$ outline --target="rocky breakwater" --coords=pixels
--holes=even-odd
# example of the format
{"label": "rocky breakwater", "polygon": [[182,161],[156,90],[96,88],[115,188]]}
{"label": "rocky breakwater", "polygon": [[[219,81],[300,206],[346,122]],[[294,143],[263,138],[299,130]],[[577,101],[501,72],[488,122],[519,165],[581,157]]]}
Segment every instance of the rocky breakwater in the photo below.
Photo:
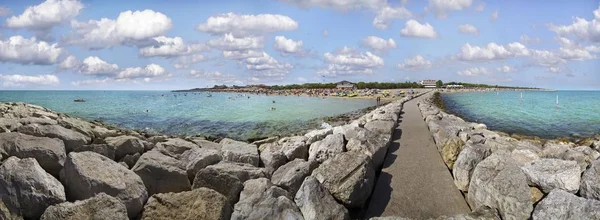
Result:
{"label": "rocky breakwater", "polygon": [[[488,130],[486,125],[467,122],[460,118],[442,111],[431,102],[432,94],[428,94],[429,97],[420,102],[419,106],[424,120],[427,124],[442,158],[452,173],[456,187],[466,194],[466,200],[473,210],[480,209],[491,209],[497,211],[502,219],[600,219],[600,141],[593,139],[578,144],[553,140],[517,139],[503,133]],[[496,218],[492,214],[487,218]]]}
{"label": "rocky breakwater", "polygon": [[251,143],[227,139],[213,142],[200,137],[182,137],[142,134],[64,115],[39,106],[20,103],[0,103],[0,219],[351,219],[351,211],[363,208],[372,192],[377,172],[381,167],[402,107],[409,97],[379,107],[346,125],[309,132],[302,136],[271,138]]}

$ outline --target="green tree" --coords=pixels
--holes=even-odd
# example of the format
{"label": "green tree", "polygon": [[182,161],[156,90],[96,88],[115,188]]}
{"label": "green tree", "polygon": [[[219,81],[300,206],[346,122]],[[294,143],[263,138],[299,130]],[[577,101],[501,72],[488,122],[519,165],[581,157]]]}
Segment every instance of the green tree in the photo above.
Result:
{"label": "green tree", "polygon": [[441,88],[443,86],[443,82],[440,80],[439,79],[436,83],[436,87],[439,88]]}

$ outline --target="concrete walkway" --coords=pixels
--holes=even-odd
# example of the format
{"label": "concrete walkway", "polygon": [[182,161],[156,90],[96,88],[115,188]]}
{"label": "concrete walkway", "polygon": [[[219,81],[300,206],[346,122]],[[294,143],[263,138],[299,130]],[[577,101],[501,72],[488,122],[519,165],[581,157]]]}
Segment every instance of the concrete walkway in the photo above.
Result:
{"label": "concrete walkway", "polygon": [[452,215],[469,212],[470,210],[464,198],[455,186],[450,172],[446,166],[437,150],[432,137],[423,119],[417,106],[417,102],[425,97],[421,96],[404,104],[403,113],[395,132],[393,141],[389,149],[380,175],[376,183],[374,191],[365,218],[380,216],[397,216],[415,219],[421,219],[436,218],[442,215]]}

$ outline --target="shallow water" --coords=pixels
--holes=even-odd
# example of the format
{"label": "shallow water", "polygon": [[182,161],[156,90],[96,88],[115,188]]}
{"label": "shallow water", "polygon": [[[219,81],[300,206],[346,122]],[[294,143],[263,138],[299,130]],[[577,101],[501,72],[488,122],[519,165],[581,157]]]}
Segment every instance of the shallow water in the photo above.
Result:
{"label": "shallow water", "polygon": [[[24,102],[43,106],[56,111],[90,120],[99,120],[132,129],[143,129],[153,132],[172,134],[225,136],[240,139],[290,133],[318,127],[321,123],[317,118],[345,113],[375,105],[373,100],[353,100],[334,98],[326,98],[286,96],[275,96],[253,95],[230,93],[212,93],[212,97],[207,97],[209,93],[174,93],[167,91],[0,91],[0,102]],[[80,103],[74,102],[75,99],[83,99],[87,102]]]}
{"label": "shallow water", "polygon": [[[521,91],[505,91],[501,92],[482,92],[448,93],[442,95],[447,108],[451,111],[459,115],[468,121],[483,123],[487,125],[489,129],[525,135],[537,136],[544,138],[570,137],[577,136],[588,136],[600,134],[600,91],[523,91],[521,96]],[[558,106],[555,100],[558,95]]]}

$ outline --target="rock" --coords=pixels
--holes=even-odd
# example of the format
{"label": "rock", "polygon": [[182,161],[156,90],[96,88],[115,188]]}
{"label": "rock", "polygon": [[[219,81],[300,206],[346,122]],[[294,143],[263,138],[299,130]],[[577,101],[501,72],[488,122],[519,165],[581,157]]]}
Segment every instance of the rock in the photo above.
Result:
{"label": "rock", "polygon": [[144,207],[144,211],[142,214],[141,220],[161,220],[182,219],[225,220],[230,219],[232,209],[226,197],[215,191],[207,188],[199,188],[191,191],[176,193],[166,193],[156,194],[152,196]]}
{"label": "rock", "polygon": [[148,192],[148,195],[153,195],[159,193],[178,192],[190,190],[191,186],[186,171],[180,167],[180,162],[176,159],[172,158],[154,150],[145,153],[140,157],[136,164],[132,167],[132,171],[136,173],[142,180]]}
{"label": "rock", "polygon": [[600,153],[586,146],[581,146],[570,149],[569,149],[563,154],[563,158],[561,159],[567,160],[576,161],[579,165],[582,171],[584,171],[590,163],[600,157]]}
{"label": "rock", "polygon": [[374,121],[367,122],[364,126],[364,128],[370,131],[380,134],[384,134],[390,137],[391,137],[395,129],[396,123],[395,121],[394,121],[372,120]]}
{"label": "rock", "polygon": [[[259,178],[266,177],[265,173],[263,168],[259,168],[248,164],[243,163],[239,163],[224,161],[218,163],[207,167],[204,169],[212,169],[220,173],[223,173],[231,175],[237,178],[241,181],[244,182],[250,179],[254,179]],[[195,177],[198,178],[198,175]]]}
{"label": "rock", "polygon": [[273,185],[267,178],[260,178],[258,179],[249,180],[244,183],[244,188],[241,193],[239,201],[235,204],[233,213],[231,217],[232,220],[239,220],[243,219],[247,220],[260,219],[271,219],[275,220],[280,219],[287,219],[291,220],[295,219],[299,220],[304,219],[299,209],[285,190]]}
{"label": "rock", "polygon": [[476,133],[471,135],[470,134],[469,140],[471,143],[476,144],[484,144],[486,139],[485,138],[483,135]]}
{"label": "rock", "polygon": [[66,157],[65,148],[63,141],[58,139],[53,138],[39,137],[16,133],[15,131],[11,133],[0,133],[0,154],[8,156],[8,157],[13,156],[20,158],[32,158],[36,159],[41,167],[49,173],[57,177],[58,177],[59,173],[62,168]]}
{"label": "rock", "polygon": [[371,157],[374,167],[377,168],[381,167],[385,159],[386,154],[389,146],[391,136],[388,134],[383,134],[370,131],[366,129],[366,132],[363,132],[359,135],[354,138],[349,139],[346,145],[346,151],[354,151],[363,153]]}
{"label": "rock", "polygon": [[478,163],[482,161],[491,154],[491,150],[489,146],[478,144],[467,144],[464,149],[460,152],[454,165],[452,171],[454,179],[455,184],[458,189],[464,192],[468,191],[470,180],[473,173]]}
{"label": "rock", "polygon": [[293,160],[298,158],[301,159],[306,160],[308,156],[309,144],[305,143],[307,142],[307,138],[304,136],[295,136],[293,137],[286,137],[281,139],[278,143],[281,147],[281,150],[288,160]]}
{"label": "rock", "polygon": [[191,141],[202,148],[209,149],[217,150],[220,151],[222,147],[219,143],[215,143],[207,140],[196,139],[192,139]]}
{"label": "rock", "polygon": [[543,154],[541,156],[545,158],[553,158],[560,159],[564,156],[563,155],[571,146],[568,144],[563,143],[555,141],[549,141],[544,144],[541,154]]}
{"label": "rock", "polygon": [[452,137],[448,139],[448,140],[444,145],[442,149],[442,158],[445,163],[448,167],[450,169],[452,169],[457,158],[460,152],[463,148],[465,144],[459,137]]}
{"label": "rock", "polygon": [[94,133],[91,128],[96,126],[86,121],[74,118],[61,116],[57,120],[58,124],[68,129],[71,129],[86,135],[86,136],[90,137],[94,137]]}
{"label": "rock", "polygon": [[315,142],[323,139],[327,136],[333,133],[333,128],[325,128],[327,129],[314,130],[309,132],[304,135],[307,139],[306,141],[306,145],[310,145]]}
{"label": "rock", "polygon": [[192,183],[197,172],[202,169],[210,165],[218,163],[221,159],[221,155],[219,151],[214,149],[206,148],[192,148],[182,154],[181,159],[181,163],[182,167],[186,170],[188,178]]}
{"label": "rock", "polygon": [[240,192],[243,188],[243,182],[236,177],[232,175],[225,173],[219,172],[215,169],[202,169],[196,173],[193,184],[192,188],[195,189],[203,187],[207,188],[212,189],[220,193],[226,197],[232,206],[238,201]]}
{"label": "rock", "polygon": [[320,163],[330,158],[332,158],[336,155],[346,150],[344,144],[344,136],[341,134],[330,134],[325,139],[316,142],[310,145],[309,152],[309,160],[314,160]]}
{"label": "rock", "polygon": [[287,162],[287,158],[284,154],[281,149],[281,146],[276,143],[269,143],[267,144],[261,145],[262,149],[260,153],[261,165],[265,167],[265,172],[269,175],[270,175],[278,168],[283,165]]}
{"label": "rock", "polygon": [[542,191],[536,187],[530,187],[531,199],[532,203],[535,204],[540,201],[543,197],[544,195]]}
{"label": "rock", "polygon": [[548,193],[554,189],[561,189],[575,194],[579,189],[581,172],[579,167],[576,162],[556,159],[542,159],[534,162],[532,164],[524,166],[521,168],[526,176],[529,183],[539,187],[543,192]]}
{"label": "rock", "polygon": [[329,194],[328,190],[323,187],[316,178],[309,176],[305,178],[296,195],[294,201],[297,204],[305,219],[333,219],[346,220],[350,219],[348,211],[343,205],[338,204],[334,197]]}
{"label": "rock", "polygon": [[169,137],[164,135],[158,135],[150,137],[147,140],[152,143],[156,144],[160,142],[164,142],[168,140],[166,139],[169,139]]}
{"label": "rock", "polygon": [[318,168],[313,171],[312,176],[316,178],[335,198],[346,205],[346,207],[355,208],[361,207],[366,201],[370,195],[374,186],[375,172],[370,158],[365,154],[358,152],[345,152],[339,154],[332,158],[322,163]]}
{"label": "rock", "polygon": [[471,208],[475,209],[484,206],[488,206],[498,210],[503,219],[528,219],[533,208],[530,196],[530,189],[527,183],[526,177],[510,156],[509,152],[505,151],[499,151],[494,153],[479,163],[476,167],[472,175],[468,191],[467,200]]}
{"label": "rock", "polygon": [[568,192],[558,189],[552,191],[536,205],[535,209],[532,215],[532,219],[600,219],[600,201],[578,197]]}
{"label": "rock", "polygon": [[128,169],[130,169],[130,167],[127,163],[123,162],[119,162],[118,164],[123,166],[124,167]]}
{"label": "rock", "polygon": [[581,181],[580,191],[579,193],[583,198],[591,199],[600,200],[600,160],[596,160],[591,163],[589,168],[584,172]]}
{"label": "rock", "polygon": [[43,170],[36,160],[32,158],[20,159],[16,157],[9,157],[0,167],[0,199],[9,213],[6,215],[21,216],[27,219],[38,219],[43,213],[48,206],[60,203],[66,200],[64,188],[57,179]]}
{"label": "rock", "polygon": [[511,156],[514,161],[516,162],[519,167],[522,167],[530,164],[536,161],[540,160],[540,158],[537,154],[532,151],[528,149],[516,149],[511,152]]}
{"label": "rock", "polygon": [[120,199],[127,208],[128,217],[133,218],[142,210],[144,202],[148,199],[148,194],[142,180],[138,175],[106,157],[96,153],[90,152],[70,152],[66,159],[63,171],[61,171],[61,181],[65,186],[68,197],[75,200],[81,200],[90,198],[102,192]]}
{"label": "rock", "polygon": [[319,165],[314,161],[305,161],[301,159],[296,159],[280,167],[274,172],[271,178],[272,183],[288,191],[291,195],[295,195],[297,191],[301,185],[304,179],[312,173],[312,171]]}
{"label": "rock", "polygon": [[23,125],[33,124],[46,125],[56,125],[57,123],[57,121],[50,119],[46,118],[28,117],[26,118],[22,118],[18,120],[18,124],[19,123]]}
{"label": "rock", "polygon": [[496,137],[498,138],[486,139],[486,140],[485,144],[491,147],[492,152],[504,151],[508,151],[511,152],[516,148],[516,144],[517,140],[513,138],[507,137]]}
{"label": "rock", "polygon": [[225,138],[220,143],[222,146],[222,156],[223,160],[232,162],[245,163],[258,167],[260,159],[259,158],[258,149],[256,145],[246,143]]}
{"label": "rock", "polygon": [[122,162],[126,164],[127,164],[128,167],[133,167],[137,162],[141,156],[139,152],[132,155],[126,155],[118,162]]}
{"label": "rock", "polygon": [[136,153],[142,154],[144,151],[144,146],[142,142],[139,138],[132,136],[118,136],[116,137],[109,137],[105,139],[106,143],[114,148],[115,148],[115,160],[119,160],[127,155],[132,155]]}
{"label": "rock", "polygon": [[89,151],[94,152],[109,158],[113,160],[115,160],[115,149],[114,147],[107,144],[92,144],[88,145],[82,145],[78,147],[73,148],[71,152],[80,152]]}
{"label": "rock", "polygon": [[474,130],[480,130],[487,129],[487,126],[484,124],[475,124],[473,127]]}
{"label": "rock", "polygon": [[43,125],[32,124],[28,125],[19,127],[18,132],[35,136],[42,137],[56,138],[61,139],[64,143],[66,152],[71,152],[72,149],[80,147],[82,145],[88,144],[91,142],[91,138],[80,133],[63,127],[58,125]]}
{"label": "rock", "polygon": [[160,151],[166,154],[177,158],[181,156],[185,151],[195,148],[198,148],[199,146],[191,142],[178,138],[172,138],[168,139],[164,142],[156,143],[156,147],[162,150]]}
{"label": "rock", "polygon": [[435,220],[501,220],[500,216],[498,214],[497,210],[486,206],[482,206],[472,212],[463,214],[458,214],[450,217],[444,216],[439,217]]}
{"label": "rock", "polygon": [[254,144],[260,147],[260,146],[264,144],[278,142],[276,141],[280,138],[275,136],[276,137],[271,137],[260,140],[255,141],[250,144]]}
{"label": "rock", "polygon": [[58,204],[48,207],[41,217],[41,220],[53,220],[57,219],[70,220],[95,219],[128,220],[126,207],[120,200],[104,193],[100,193],[91,198],[74,202],[67,202]]}

